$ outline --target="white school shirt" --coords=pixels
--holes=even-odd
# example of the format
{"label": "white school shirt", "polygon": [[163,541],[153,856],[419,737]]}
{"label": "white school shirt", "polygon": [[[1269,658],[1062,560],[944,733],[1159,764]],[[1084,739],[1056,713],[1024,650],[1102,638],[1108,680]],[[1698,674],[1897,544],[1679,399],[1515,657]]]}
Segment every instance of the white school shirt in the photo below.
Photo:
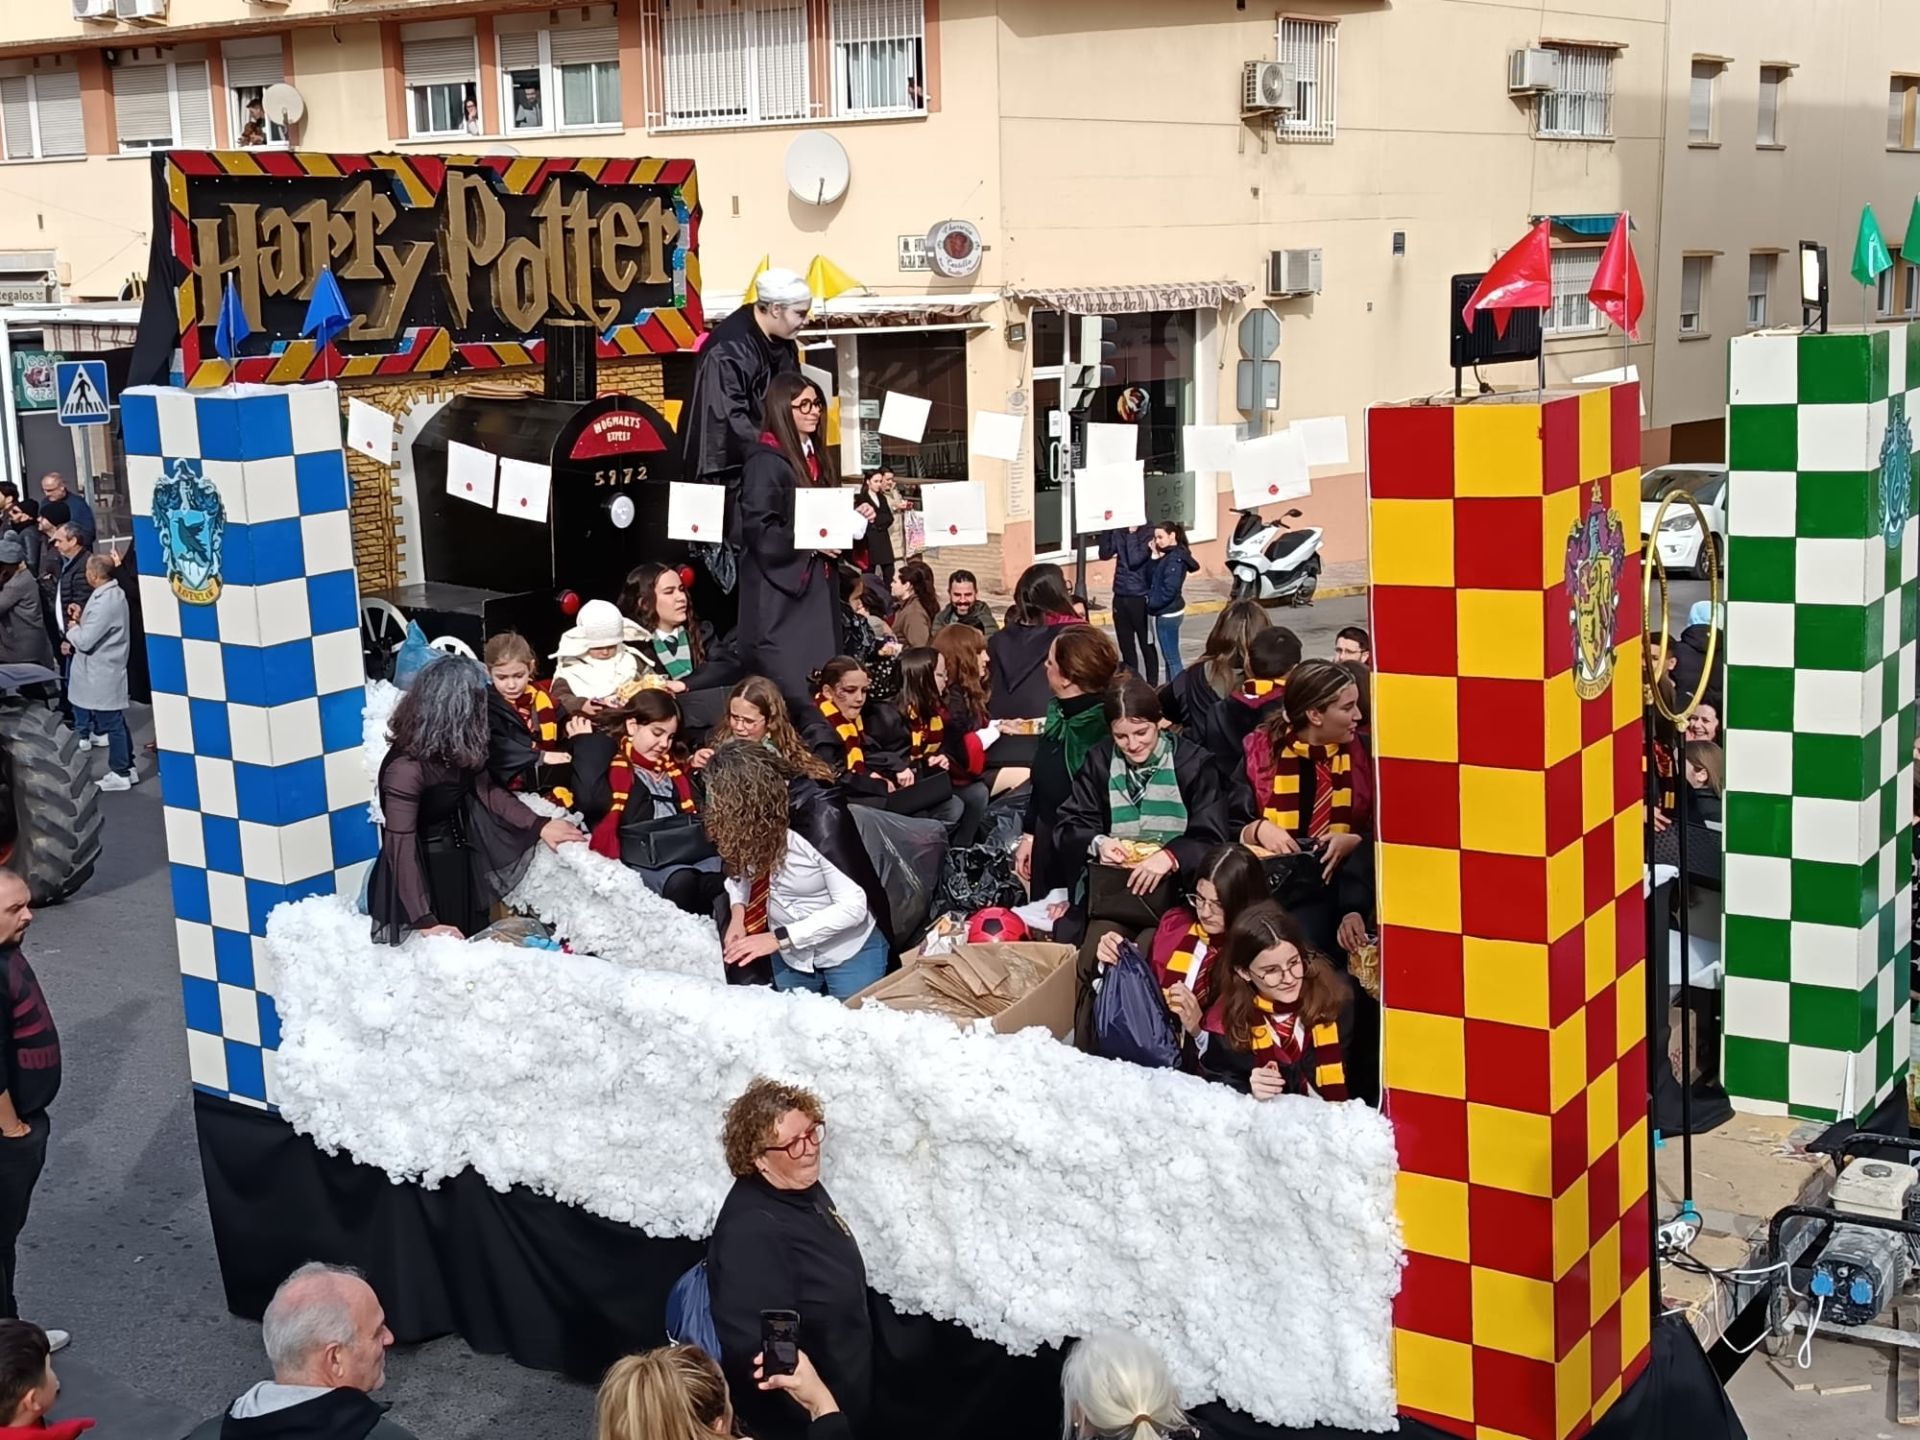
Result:
{"label": "white school shirt", "polygon": [[[861,951],[874,930],[865,892],[796,831],[788,832],[786,859],[773,874],[768,896],[768,926],[786,926],[788,941],[779,953],[789,967],[806,973],[833,968]],[[725,883],[731,905],[747,906],[752,882],[729,876]]]}

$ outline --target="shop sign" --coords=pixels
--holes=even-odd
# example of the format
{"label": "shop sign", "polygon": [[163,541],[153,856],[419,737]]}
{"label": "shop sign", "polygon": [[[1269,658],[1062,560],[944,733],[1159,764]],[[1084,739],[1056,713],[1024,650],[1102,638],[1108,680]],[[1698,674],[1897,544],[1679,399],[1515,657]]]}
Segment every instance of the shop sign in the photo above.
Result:
{"label": "shop sign", "polygon": [[[439,371],[459,360],[470,369],[536,364],[542,327],[555,320],[589,323],[598,331],[602,358],[689,349],[704,326],[698,291],[698,197],[692,161],[169,151],[153,159],[158,219],[171,238],[172,274],[189,385]],[[328,268],[338,281],[354,320],[322,353],[301,332],[317,278]],[[253,332],[232,368],[215,355],[212,332],[230,284]]]}
{"label": "shop sign", "polygon": [[10,305],[21,304],[43,304],[51,301],[55,298],[51,284],[44,280],[34,281],[0,281],[0,304]]}
{"label": "shop sign", "polygon": [[57,352],[15,350],[13,357],[16,404],[21,410],[51,410],[57,406],[56,366],[66,356]]}

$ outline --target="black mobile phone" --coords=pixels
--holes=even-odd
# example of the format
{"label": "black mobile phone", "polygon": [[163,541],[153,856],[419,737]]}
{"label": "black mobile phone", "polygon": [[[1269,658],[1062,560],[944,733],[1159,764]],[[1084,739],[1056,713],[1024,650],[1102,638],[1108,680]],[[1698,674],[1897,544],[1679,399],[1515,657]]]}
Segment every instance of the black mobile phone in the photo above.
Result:
{"label": "black mobile phone", "polygon": [[762,1310],[761,1315],[761,1369],[763,1377],[792,1374],[798,1367],[800,1317],[797,1312],[789,1310]]}

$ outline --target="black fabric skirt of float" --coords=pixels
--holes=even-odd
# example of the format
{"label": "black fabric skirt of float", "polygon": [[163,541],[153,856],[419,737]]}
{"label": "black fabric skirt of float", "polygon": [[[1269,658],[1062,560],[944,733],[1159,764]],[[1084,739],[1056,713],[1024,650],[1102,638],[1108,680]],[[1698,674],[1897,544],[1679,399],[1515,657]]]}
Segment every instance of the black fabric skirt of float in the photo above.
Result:
{"label": "black fabric skirt of float", "polygon": [[[317,1259],[360,1267],[378,1292],[397,1341],[406,1345],[457,1333],[474,1349],[593,1383],[619,1355],[664,1344],[664,1309],[669,1288],[705,1252],[702,1242],[658,1238],[516,1186],[501,1194],[468,1170],[430,1190],[320,1148],[279,1117],[196,1091],[195,1114],[209,1209],[229,1310],[257,1320],[280,1280],[298,1264]],[[1060,1433],[1059,1348],[1017,1357],[953,1324],[898,1313],[877,1296],[880,1344],[874,1435],[933,1440],[1055,1440]],[[1743,1432],[1690,1330],[1673,1319],[1654,1327],[1654,1356],[1646,1372],[1591,1434],[1591,1440],[1745,1440]],[[1216,1404],[1195,1412],[1203,1440],[1342,1440],[1359,1432],[1267,1426]],[[1403,1418],[1400,1434],[1443,1440],[1443,1432]]]}

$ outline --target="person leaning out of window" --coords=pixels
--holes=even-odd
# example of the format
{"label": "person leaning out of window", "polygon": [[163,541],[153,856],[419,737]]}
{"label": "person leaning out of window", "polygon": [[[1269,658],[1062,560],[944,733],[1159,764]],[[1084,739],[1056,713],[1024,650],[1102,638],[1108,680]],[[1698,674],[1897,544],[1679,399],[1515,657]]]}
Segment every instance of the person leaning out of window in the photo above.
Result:
{"label": "person leaning out of window", "polygon": [[1284,1094],[1310,1095],[1337,1102],[1351,1097],[1348,1068],[1355,1030],[1357,985],[1311,946],[1302,928],[1274,902],[1264,901],[1249,908],[1236,921],[1227,938],[1220,1038],[1200,1054],[1201,1074],[1265,1101]]}
{"label": "person leaning out of window", "polygon": [[1357,739],[1360,705],[1358,688],[1344,668],[1328,660],[1305,660],[1286,678],[1284,703],[1245,740],[1243,782],[1234,788],[1235,819],[1241,841],[1280,856],[1311,854],[1318,863],[1288,862],[1290,873],[1277,893],[1314,943],[1327,954],[1350,953],[1366,944],[1374,906],[1374,879],[1370,844],[1374,788],[1371,756]]}
{"label": "person leaning out of window", "polygon": [[[1085,1050],[1093,1049],[1093,995],[1101,937],[1113,930],[1130,936],[1165,913],[1173,885],[1196,874],[1209,850],[1228,838],[1227,806],[1214,764],[1203,749],[1163,728],[1157,692],[1151,684],[1130,674],[1114,682],[1100,702],[1109,735],[1088,751],[1056,823],[1055,843],[1070,871],[1069,891],[1087,919],[1078,967],[1080,982],[1076,1007],[1076,1043]],[[1094,865],[1109,867],[1108,877],[1124,872],[1124,895],[1088,871]]]}

